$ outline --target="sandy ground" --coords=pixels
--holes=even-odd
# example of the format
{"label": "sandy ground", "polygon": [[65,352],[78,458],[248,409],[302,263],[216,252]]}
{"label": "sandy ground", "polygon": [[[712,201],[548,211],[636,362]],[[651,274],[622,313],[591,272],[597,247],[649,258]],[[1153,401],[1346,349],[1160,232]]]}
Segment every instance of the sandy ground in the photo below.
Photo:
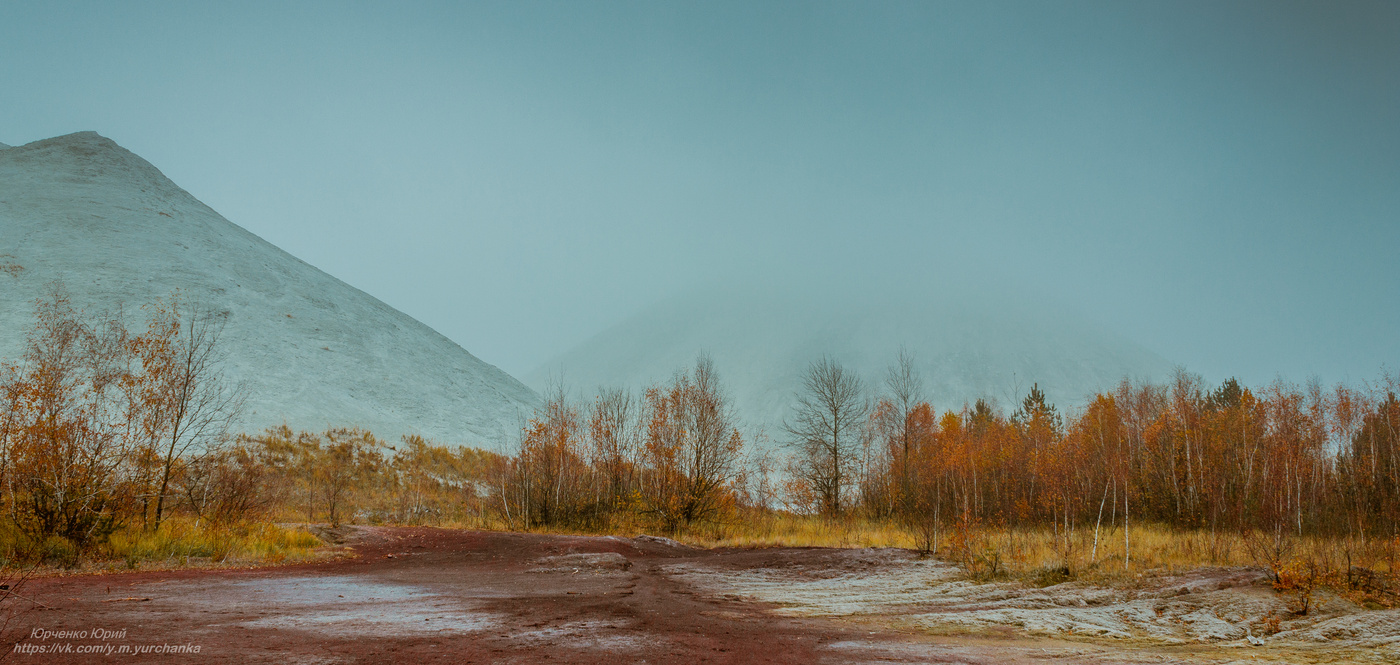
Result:
{"label": "sandy ground", "polygon": [[1238,631],[1278,600],[1247,571],[1205,571],[1120,592],[1066,584],[1039,590],[1012,584],[979,585],[958,581],[955,568],[896,550],[771,549],[698,551],[662,539],[557,536],[412,528],[355,528],[349,537],[352,556],[322,563],[257,570],[196,570],[32,579],[8,606],[17,612],[4,632],[10,662],[415,663],[1089,663],[1229,662],[1399,662],[1400,615],[1340,609],[1283,624],[1284,631],[1255,647]]}

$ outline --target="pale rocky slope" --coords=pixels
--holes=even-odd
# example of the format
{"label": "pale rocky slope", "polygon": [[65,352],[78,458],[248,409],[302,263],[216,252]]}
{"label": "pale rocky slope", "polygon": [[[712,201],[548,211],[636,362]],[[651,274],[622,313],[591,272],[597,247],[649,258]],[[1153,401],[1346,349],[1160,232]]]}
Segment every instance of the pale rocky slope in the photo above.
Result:
{"label": "pale rocky slope", "polygon": [[96,133],[83,132],[0,150],[0,264],[13,267],[0,273],[0,358],[17,361],[33,319],[33,303],[52,281],[62,279],[76,304],[95,311],[123,305],[129,311],[180,288],[186,299],[227,314],[225,345],[229,377],[245,382],[250,391],[243,426],[252,430],[285,422],[295,428],[362,426],[391,441],[406,433],[419,433],[445,443],[502,448],[539,399],[534,392],[504,372],[484,362],[420,322],[275,247],[224,218],[170,181],[151,164]]}

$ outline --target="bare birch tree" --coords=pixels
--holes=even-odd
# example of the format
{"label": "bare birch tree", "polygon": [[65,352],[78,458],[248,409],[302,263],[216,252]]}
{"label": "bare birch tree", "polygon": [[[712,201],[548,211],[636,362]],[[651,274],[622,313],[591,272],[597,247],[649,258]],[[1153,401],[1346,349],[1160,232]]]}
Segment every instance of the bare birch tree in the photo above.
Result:
{"label": "bare birch tree", "polygon": [[840,515],[845,507],[842,491],[855,480],[854,468],[858,462],[864,422],[869,409],[863,382],[859,377],[829,357],[824,357],[809,366],[803,377],[803,388],[795,395],[796,409],[790,420],[785,421],[784,428],[789,437],[788,445],[796,451],[796,463],[792,469],[817,497],[821,512],[830,516]]}
{"label": "bare birch tree", "polygon": [[154,306],[148,333],[134,340],[133,345],[148,380],[140,397],[144,403],[142,428],[156,472],[151,492],[155,505],[151,529],[159,528],[165,514],[167,499],[173,495],[172,481],[179,466],[193,454],[211,453],[217,444],[226,441],[243,408],[244,388],[227,380],[222,371],[223,352],[218,342],[225,322],[224,317],[194,305],[185,308],[183,321],[178,301],[167,309],[160,305]]}
{"label": "bare birch tree", "polygon": [[639,445],[637,419],[638,405],[631,392],[624,388],[601,389],[588,416],[588,434],[591,445],[592,465],[602,474],[604,495],[602,503],[609,510],[620,508],[630,501],[635,490],[637,459]]}
{"label": "bare birch tree", "polygon": [[887,422],[880,425],[897,457],[895,461],[899,495],[896,508],[906,517],[912,512],[914,495],[914,472],[912,462],[916,444],[916,436],[911,427],[910,418],[914,411],[923,400],[923,381],[914,366],[914,356],[905,347],[901,347],[894,365],[888,367],[885,382],[888,403],[893,407],[886,412]]}

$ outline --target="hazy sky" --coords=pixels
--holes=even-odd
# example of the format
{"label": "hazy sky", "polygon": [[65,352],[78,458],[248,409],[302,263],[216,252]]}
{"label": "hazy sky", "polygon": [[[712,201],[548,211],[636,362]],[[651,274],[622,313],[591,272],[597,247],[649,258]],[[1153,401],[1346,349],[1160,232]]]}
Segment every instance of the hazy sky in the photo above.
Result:
{"label": "hazy sky", "polygon": [[63,3],[0,1],[0,142],[16,145],[73,131],[96,130],[137,153],[233,222],[436,328],[485,360],[519,375],[658,298],[719,278],[756,280],[824,272],[866,289],[898,281],[931,290],[1009,287],[1054,300],[1210,378],[1359,380],[1400,365],[1400,3],[1047,2],[1019,3],[416,3]]}

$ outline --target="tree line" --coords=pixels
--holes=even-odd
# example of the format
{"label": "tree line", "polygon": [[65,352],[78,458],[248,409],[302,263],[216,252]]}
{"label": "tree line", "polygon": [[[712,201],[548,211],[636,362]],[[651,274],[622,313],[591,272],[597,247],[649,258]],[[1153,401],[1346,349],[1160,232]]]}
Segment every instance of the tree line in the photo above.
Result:
{"label": "tree line", "polygon": [[[670,530],[703,520],[738,519],[738,510],[778,508],[835,518],[852,515],[898,521],[918,537],[922,550],[938,550],[943,535],[975,526],[1044,529],[1064,538],[1087,528],[1097,537],[1111,529],[1126,536],[1134,521],[1213,533],[1249,534],[1276,544],[1289,537],[1332,536],[1400,541],[1400,408],[1395,377],[1364,388],[1276,383],[1254,390],[1232,379],[1208,388],[1199,376],[1179,370],[1164,384],[1124,380],[1113,390],[1092,395],[1081,412],[1065,415],[1034,385],[1009,415],[985,399],[940,412],[923,396],[923,383],[910,354],[902,352],[875,390],[831,357],[815,361],[805,372],[782,431],[782,455],[761,455],[747,447],[708,357],[664,386],[648,388],[639,399],[624,389],[601,389],[591,405],[579,406],[557,390],[529,423],[499,489],[502,510],[521,526],[602,525],[622,515],[651,516]],[[1131,558],[1131,542],[1124,541],[1125,558]]]}
{"label": "tree line", "polygon": [[[836,396],[861,393],[836,385],[859,383],[854,377],[838,376],[839,365],[824,359],[809,370],[807,393],[823,395],[824,428],[810,428],[804,415],[792,429],[805,459],[818,449],[825,466],[802,466],[793,478],[795,494],[811,496],[811,509],[839,513],[837,477],[850,479],[851,509],[901,520],[920,535],[925,549],[937,549],[938,535],[962,523],[1043,528],[1066,535],[1091,528],[1096,537],[1106,527],[1126,527],[1134,520],[1178,528],[1257,535],[1279,547],[1285,539],[1311,535],[1400,540],[1400,405],[1395,377],[1361,390],[1342,385],[1327,389],[1315,382],[1301,388],[1281,380],[1255,391],[1232,379],[1208,388],[1198,376],[1179,369],[1165,385],[1124,380],[1115,389],[1091,396],[1084,410],[1066,419],[1035,385],[1009,417],[984,400],[939,414],[921,395],[921,383],[908,356],[903,354],[886,376],[883,393],[869,403],[862,397],[841,397],[842,408],[865,419],[849,417],[844,448],[838,441]],[[835,468],[841,460],[847,466],[842,476]],[[800,401],[800,415],[813,408]]]}
{"label": "tree line", "polygon": [[390,444],[352,427],[311,434],[279,426],[253,435],[235,432],[244,390],[221,373],[221,316],[172,300],[146,305],[140,333],[123,311],[92,316],[73,307],[59,286],[37,304],[36,320],[20,362],[0,367],[0,497],[7,527],[37,542],[58,537],[83,547],[126,525],[155,530],[173,513],[222,524],[264,519],[334,522],[446,523],[510,528],[653,529],[674,532],[702,524],[732,524],[782,511],[837,519],[854,516],[901,525],[925,551],[943,551],[973,528],[1045,529],[1059,539],[1091,533],[1095,559],[1101,535],[1120,534],[1125,564],[1132,555],[1129,525],[1148,524],[1249,537],[1276,560],[1288,540],[1310,535],[1400,543],[1400,376],[1358,388],[1281,382],[1251,389],[1232,379],[1209,387],[1198,376],[1179,370],[1164,384],[1124,381],[1114,389],[1090,396],[1082,410],[1064,414],[1034,385],[1008,415],[987,399],[940,411],[927,398],[912,355],[902,352],[874,387],[830,357],[813,362],[802,376],[776,446],[758,445],[741,423],[710,358],[703,356],[666,382],[637,391],[601,387],[589,403],[571,399],[563,388],[551,391],[507,453],[440,446],[415,436]]}
{"label": "tree line", "polygon": [[283,425],[252,435],[237,432],[246,389],[224,375],[221,343],[224,317],[172,297],[145,305],[137,316],[120,309],[93,314],[74,308],[62,285],[55,282],[36,304],[35,321],[18,362],[0,364],[0,551],[0,558],[47,557],[49,552],[96,551],[119,528],[155,532],[174,515],[213,525],[245,525],[267,519],[298,519],[310,522],[479,523],[494,512],[484,478],[501,476],[505,457],[473,448],[450,449],[411,435],[391,446],[363,430],[334,427],[322,433],[295,432]]}
{"label": "tree line", "polygon": [[19,363],[0,366],[0,499],[8,525],[38,541],[57,536],[80,546],[100,540],[133,518],[154,530],[165,520],[180,494],[180,477],[191,455],[217,449],[240,412],[243,397],[239,388],[222,378],[218,340],[222,320],[215,314],[182,306],[177,299],[145,305],[145,332],[135,333],[128,328],[129,317],[120,310],[92,316],[74,309],[60,284],[36,304],[36,320]]}
{"label": "tree line", "polygon": [[555,390],[523,429],[516,452],[499,483],[500,508],[508,522],[523,527],[566,525],[602,527],[622,521],[648,520],[671,532],[690,524],[731,518],[740,506],[762,504],[758,494],[772,490],[763,478],[754,480],[744,441],[730,402],[708,357],[701,355],[693,368],[676,374],[668,384],[650,387],[638,396],[623,388],[602,389],[586,409],[572,402],[562,387]]}

